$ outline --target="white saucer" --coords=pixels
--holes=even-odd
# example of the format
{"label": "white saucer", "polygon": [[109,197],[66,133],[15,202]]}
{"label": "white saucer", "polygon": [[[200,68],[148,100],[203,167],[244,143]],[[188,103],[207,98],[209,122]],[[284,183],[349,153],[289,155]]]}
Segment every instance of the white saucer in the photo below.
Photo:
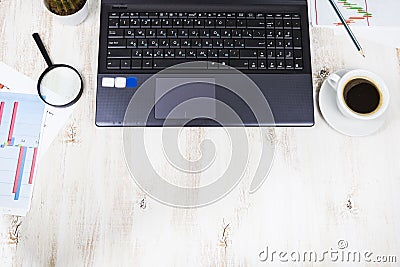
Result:
{"label": "white saucer", "polygon": [[341,133],[345,135],[357,137],[366,136],[370,135],[374,133],[380,129],[384,123],[384,118],[378,118],[373,120],[363,121],[358,120],[345,117],[340,111],[337,106],[336,99],[336,93],[335,89],[331,87],[329,83],[326,80],[321,87],[319,94],[319,107],[323,116],[326,121],[332,128]]}

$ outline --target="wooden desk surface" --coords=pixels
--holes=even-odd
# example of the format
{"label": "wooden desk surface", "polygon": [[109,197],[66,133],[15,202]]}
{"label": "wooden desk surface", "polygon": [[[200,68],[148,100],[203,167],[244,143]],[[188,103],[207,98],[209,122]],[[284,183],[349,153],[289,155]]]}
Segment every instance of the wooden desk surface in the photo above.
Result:
{"label": "wooden desk surface", "polygon": [[[278,260],[261,262],[258,254],[268,246],[269,251],[315,251],[320,255],[327,250],[340,250],[337,243],[348,244],[349,251],[369,251],[382,256],[397,255],[397,263],[383,264],[361,262],[361,266],[398,266],[400,259],[400,193],[400,163],[398,153],[400,149],[400,109],[398,103],[400,95],[400,72],[395,48],[360,38],[367,55],[365,60],[359,57],[345,35],[335,35],[332,29],[312,28],[315,92],[316,97],[321,83],[318,72],[325,65],[333,71],[343,68],[365,67],[381,75],[390,87],[392,100],[384,127],[375,135],[364,138],[352,138],[341,135],[330,128],[321,116],[316,102],[316,126],[311,128],[276,128],[272,136],[276,146],[276,157],[268,178],[259,191],[250,195],[245,182],[240,183],[227,197],[212,205],[197,209],[182,209],[165,206],[145,195],[132,180],[125,164],[122,147],[122,129],[96,128],[94,122],[99,21],[99,4],[91,1],[89,18],[79,27],[70,27],[57,24],[38,1],[0,0],[0,60],[36,80],[45,65],[31,37],[32,32],[38,31],[47,45],[54,61],[68,63],[80,69],[84,76],[86,89],[71,118],[39,163],[31,210],[26,217],[0,216],[0,266],[275,266]],[[186,141],[181,148],[186,157],[199,157],[199,143],[205,138],[218,136],[220,129],[191,128],[182,131]],[[248,132],[251,147],[257,147],[260,141]],[[292,263],[286,266],[313,266],[308,262]],[[320,266],[334,266],[338,265],[326,259]],[[217,150],[217,156],[228,157],[227,152]],[[249,174],[254,166],[249,165]],[[161,129],[153,129],[154,134]]]}

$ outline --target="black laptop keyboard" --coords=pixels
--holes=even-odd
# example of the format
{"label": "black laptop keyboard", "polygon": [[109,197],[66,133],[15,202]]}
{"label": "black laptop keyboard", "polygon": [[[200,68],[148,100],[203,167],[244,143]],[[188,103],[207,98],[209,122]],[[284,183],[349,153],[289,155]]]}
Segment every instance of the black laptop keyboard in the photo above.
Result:
{"label": "black laptop keyboard", "polygon": [[295,13],[224,13],[220,12],[194,13],[187,12],[169,13],[150,13],[114,12],[108,14],[108,29],[107,70],[160,70],[174,65],[191,61],[204,61],[208,68],[222,67],[226,65],[243,70],[281,70],[294,71],[303,69],[303,59],[300,15]]}

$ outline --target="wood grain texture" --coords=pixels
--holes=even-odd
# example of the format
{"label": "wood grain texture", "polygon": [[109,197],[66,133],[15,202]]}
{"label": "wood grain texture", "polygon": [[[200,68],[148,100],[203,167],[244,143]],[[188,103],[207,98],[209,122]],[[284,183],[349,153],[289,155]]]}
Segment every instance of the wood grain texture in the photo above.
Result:
{"label": "wood grain texture", "polygon": [[[245,178],[225,199],[206,207],[197,209],[182,209],[165,206],[145,195],[133,181],[125,164],[122,143],[122,129],[96,128],[94,122],[99,20],[99,2],[90,1],[90,17],[79,27],[70,27],[57,24],[38,1],[0,0],[0,60],[33,78],[37,78],[46,65],[30,36],[33,32],[38,31],[47,45],[53,61],[68,63],[78,68],[84,76],[86,90],[69,122],[40,161],[31,210],[26,217],[0,216],[0,266],[244,266],[275,266],[276,263],[259,262],[258,255],[267,246],[274,250],[303,251],[315,250],[320,253],[336,247],[339,240],[346,240],[352,250],[369,250],[381,255],[397,255],[400,262],[400,210],[397,205],[400,201],[400,163],[397,155],[400,150],[400,139],[396,137],[400,132],[400,106],[393,104],[400,98],[399,85],[399,67],[395,49],[364,41],[367,60],[360,59],[344,37],[335,37],[332,29],[312,28],[313,69],[316,97],[322,80],[319,75],[320,69],[325,66],[331,71],[351,67],[367,67],[381,75],[390,87],[393,102],[389,109],[385,126],[375,135],[365,138],[346,137],[332,130],[321,118],[316,101],[316,125],[311,128],[278,128],[266,135],[276,144],[275,160],[267,181],[254,195],[248,194],[248,185],[256,166],[250,163]],[[198,158],[200,144],[206,138],[214,139],[217,145],[223,144],[221,129],[192,128],[183,130],[181,148],[186,158]],[[255,129],[248,129],[247,134],[252,149],[259,147],[260,137]],[[151,129],[147,134],[156,149],[161,143],[156,137],[160,134],[160,129]],[[217,149],[217,156],[229,161],[229,152]],[[286,264],[292,266],[314,266],[313,262]],[[171,175],[162,167],[163,161],[160,155],[159,162],[165,175]],[[194,179],[186,183],[195,187],[199,181]],[[328,260],[319,266],[334,266]],[[377,266],[376,263],[362,263],[361,266]],[[394,263],[381,266],[399,266]]]}

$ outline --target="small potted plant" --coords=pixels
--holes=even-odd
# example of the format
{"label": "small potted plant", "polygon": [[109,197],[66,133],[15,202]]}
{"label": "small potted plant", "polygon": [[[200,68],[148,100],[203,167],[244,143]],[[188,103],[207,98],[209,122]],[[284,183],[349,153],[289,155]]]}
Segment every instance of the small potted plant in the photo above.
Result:
{"label": "small potted plant", "polygon": [[53,14],[57,21],[67,25],[77,25],[83,22],[86,18],[88,14],[88,0],[44,0],[44,3],[47,9]]}

